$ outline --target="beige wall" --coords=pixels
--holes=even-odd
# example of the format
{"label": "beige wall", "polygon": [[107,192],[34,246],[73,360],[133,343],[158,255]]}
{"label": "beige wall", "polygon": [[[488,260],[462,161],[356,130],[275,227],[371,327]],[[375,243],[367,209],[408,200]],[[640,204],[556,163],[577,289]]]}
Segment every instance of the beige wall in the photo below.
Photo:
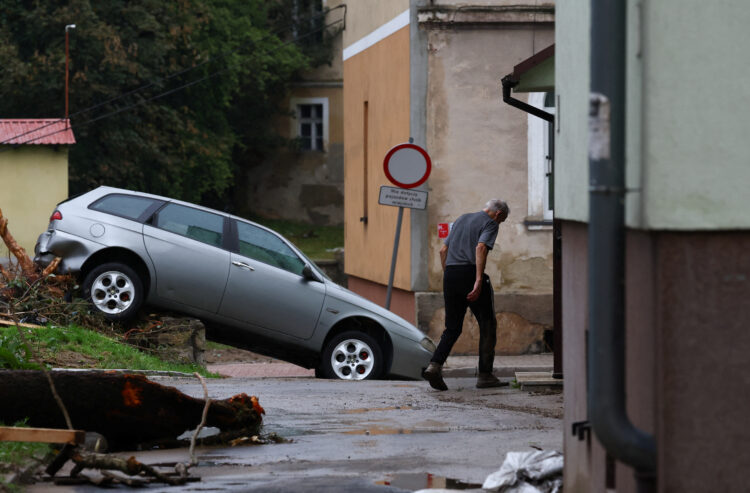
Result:
{"label": "beige wall", "polygon": [[[383,159],[389,149],[398,144],[408,141],[410,124],[409,105],[409,27],[404,27],[376,44],[344,61],[344,130],[346,137],[344,149],[345,169],[345,223],[346,273],[385,285],[388,281],[398,208],[377,204],[380,185],[390,185],[383,171]],[[410,213],[405,209],[394,287],[410,290],[410,237],[405,232],[410,230]],[[367,102],[367,141],[365,144],[365,102]],[[359,220],[366,215],[367,223]]]}
{"label": "beige wall", "polygon": [[[551,231],[530,231],[524,224],[528,210],[527,113],[503,103],[499,79],[513,70],[513,66],[554,42],[554,32],[551,24],[539,26],[521,25],[513,28],[430,30],[429,35],[427,114],[427,148],[433,160],[433,171],[428,183],[430,191],[429,224],[429,290],[441,290],[442,276],[438,252],[442,242],[437,235],[437,223],[453,222],[460,214],[480,210],[489,198],[501,198],[507,201],[511,209],[511,216],[501,227],[495,249],[488,256],[487,271],[496,287],[504,292],[536,294],[552,292],[552,250]],[[526,95],[514,95],[525,101]]]}
{"label": "beige wall", "polygon": [[[325,64],[303,74],[302,78],[306,80],[329,81],[341,81],[343,74],[342,56],[341,55],[343,48],[343,35],[339,34],[334,39],[332,45],[332,50],[333,56],[330,64]],[[327,29],[332,33],[343,29],[346,23],[344,8],[336,8],[343,4],[348,3],[343,0],[328,0],[323,2],[324,8],[335,9],[330,11],[326,17],[325,21],[326,25],[331,26]]]}
{"label": "beige wall", "polygon": [[345,48],[360,40],[408,9],[410,4],[409,0],[351,0],[346,2],[348,7],[346,23],[346,30],[344,31],[343,44]]}
{"label": "beige wall", "polygon": [[[292,111],[292,98],[326,98],[328,103],[328,118],[329,132],[328,139],[324,144],[325,152],[313,151],[295,151],[285,148],[280,150],[247,174],[244,201],[247,211],[240,211],[272,218],[281,218],[308,222],[319,225],[343,225],[344,178],[343,173],[343,89],[339,87],[295,87],[283,105]],[[296,118],[282,118],[277,122],[279,134],[288,138],[296,135]]]}
{"label": "beige wall", "polygon": [[[344,180],[343,175],[343,66],[342,57],[343,35],[339,32],[332,41],[332,62],[315,68],[302,74],[301,79],[292,89],[281,107],[293,114],[296,108],[294,98],[323,99],[327,102],[328,119],[325,123],[328,134],[324,146],[325,151],[296,151],[284,147],[262,162],[256,163],[251,171],[237,180],[244,182],[241,214],[255,214],[265,217],[302,221],[317,225],[343,225]],[[295,117],[284,116],[273,122],[277,131],[284,139],[297,137],[297,121]],[[330,10],[326,18],[331,33],[344,27],[344,23],[332,25],[335,21],[344,20],[345,9]],[[341,0],[330,0],[324,3],[326,8],[333,9],[345,2]]]}
{"label": "beige wall", "polygon": [[[56,204],[68,197],[68,150],[66,146],[38,146],[23,146],[10,150],[3,147],[4,152],[0,152],[0,206],[4,217],[8,219],[8,229],[20,245],[33,257],[33,249],[39,234],[46,230],[50,215],[54,211]],[[0,242],[0,255],[6,259],[9,253],[5,245]]]}

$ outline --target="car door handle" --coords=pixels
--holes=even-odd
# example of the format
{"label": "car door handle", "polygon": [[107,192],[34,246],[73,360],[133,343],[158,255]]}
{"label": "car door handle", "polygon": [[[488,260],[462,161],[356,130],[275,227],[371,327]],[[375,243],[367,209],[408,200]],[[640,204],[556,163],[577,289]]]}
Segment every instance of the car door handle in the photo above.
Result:
{"label": "car door handle", "polygon": [[232,261],[232,264],[239,267],[249,269],[250,271],[254,271],[255,269],[248,264],[240,261]]}

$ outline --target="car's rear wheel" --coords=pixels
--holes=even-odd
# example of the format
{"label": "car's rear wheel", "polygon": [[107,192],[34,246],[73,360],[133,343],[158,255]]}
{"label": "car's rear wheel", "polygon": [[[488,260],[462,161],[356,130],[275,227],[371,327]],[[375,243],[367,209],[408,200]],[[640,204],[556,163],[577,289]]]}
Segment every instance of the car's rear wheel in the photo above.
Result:
{"label": "car's rear wheel", "polygon": [[134,318],[143,301],[143,292],[142,281],[134,270],[127,265],[117,262],[110,262],[98,266],[88,273],[84,281],[84,296],[91,301],[93,307],[108,319],[114,321],[122,321]]}
{"label": "car's rear wheel", "polygon": [[328,378],[348,380],[356,380],[375,379],[380,377],[383,370],[383,359],[382,350],[378,342],[372,337],[364,332],[354,331],[347,331],[336,336],[329,341],[324,351],[320,369],[316,373]]}

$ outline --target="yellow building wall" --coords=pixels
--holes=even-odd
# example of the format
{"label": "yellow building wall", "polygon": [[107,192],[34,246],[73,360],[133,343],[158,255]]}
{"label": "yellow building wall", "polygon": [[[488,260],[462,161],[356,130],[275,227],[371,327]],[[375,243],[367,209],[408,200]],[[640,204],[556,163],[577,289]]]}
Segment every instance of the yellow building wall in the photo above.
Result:
{"label": "yellow building wall", "polygon": [[[51,146],[24,146],[0,153],[0,208],[8,221],[8,229],[17,241],[33,259],[33,251],[38,235],[47,229],[50,216],[57,204],[68,197],[68,148],[63,146],[55,148]],[[10,253],[4,244],[0,241],[0,255],[7,259]]]}
{"label": "yellow building wall", "polygon": [[[408,141],[410,135],[409,64],[409,27],[406,26],[376,44],[344,61],[344,130],[346,137],[344,145],[345,175],[345,270],[347,274],[386,285],[389,277],[398,208],[377,204],[381,185],[393,186],[387,179],[383,170],[383,160],[387,152],[394,146]],[[394,286],[406,290],[411,290],[410,233],[410,212],[405,208],[399,247]],[[367,217],[367,222],[360,221],[361,217]]]}

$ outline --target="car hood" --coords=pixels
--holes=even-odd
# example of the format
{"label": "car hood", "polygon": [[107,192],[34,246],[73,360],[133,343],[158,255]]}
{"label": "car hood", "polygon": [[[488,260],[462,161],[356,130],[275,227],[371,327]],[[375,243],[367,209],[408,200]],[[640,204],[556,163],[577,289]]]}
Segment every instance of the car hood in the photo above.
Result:
{"label": "car hood", "polygon": [[390,311],[343,287],[327,280],[327,290],[326,295],[368,311],[379,317],[387,320],[402,329],[402,335],[418,342],[422,340],[426,335],[409,322]]}

